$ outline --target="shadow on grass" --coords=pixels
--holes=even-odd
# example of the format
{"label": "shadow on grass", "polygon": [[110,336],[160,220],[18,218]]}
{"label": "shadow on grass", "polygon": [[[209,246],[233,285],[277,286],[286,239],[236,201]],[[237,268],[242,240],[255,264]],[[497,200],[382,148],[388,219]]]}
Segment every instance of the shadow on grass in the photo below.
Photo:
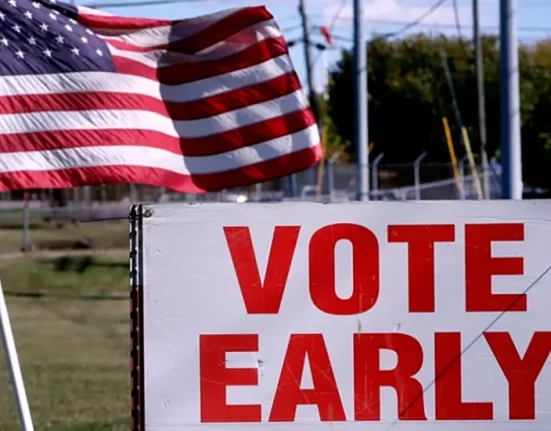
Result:
{"label": "shadow on grass", "polygon": [[54,260],[54,267],[55,271],[62,272],[73,271],[80,274],[84,273],[90,269],[95,268],[128,268],[128,264],[125,262],[110,262],[99,260],[92,256],[74,257],[68,256],[64,256]]}

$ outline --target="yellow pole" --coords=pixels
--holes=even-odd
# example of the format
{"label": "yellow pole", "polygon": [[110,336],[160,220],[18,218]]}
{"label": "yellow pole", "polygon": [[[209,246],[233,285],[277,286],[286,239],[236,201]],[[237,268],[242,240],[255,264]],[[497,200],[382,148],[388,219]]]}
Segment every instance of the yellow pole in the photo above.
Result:
{"label": "yellow pole", "polygon": [[461,194],[462,188],[459,172],[457,160],[454,148],[453,141],[447,117],[443,117],[442,120],[444,128],[446,139],[447,144],[450,155],[451,162],[457,189]]}
{"label": "yellow pole", "polygon": [[467,152],[469,163],[471,167],[471,171],[473,175],[475,182],[475,186],[479,200],[484,198],[480,180],[477,170],[469,139],[467,131],[465,127],[462,127],[462,134],[465,145]]}

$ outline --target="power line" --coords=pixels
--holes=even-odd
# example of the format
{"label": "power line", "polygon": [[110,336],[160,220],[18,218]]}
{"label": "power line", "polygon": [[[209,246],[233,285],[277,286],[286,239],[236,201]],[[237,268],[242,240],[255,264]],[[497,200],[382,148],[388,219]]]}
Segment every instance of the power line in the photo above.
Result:
{"label": "power line", "polygon": [[407,23],[402,27],[395,31],[384,34],[377,38],[390,38],[395,37],[400,34],[420,24],[427,18],[439,9],[447,0],[439,0],[432,6],[414,20]]}
{"label": "power line", "polygon": [[[410,23],[409,21],[397,20],[379,20],[367,19],[366,22],[373,24],[396,26],[402,26]],[[520,26],[517,30],[524,32],[551,32],[551,26]],[[457,23],[438,23],[438,29],[457,29]],[[500,30],[498,25],[481,25],[482,29]],[[434,24],[420,22],[415,26],[420,27],[427,27],[434,28]],[[475,26],[467,24],[461,24],[461,29],[471,29]],[[352,19],[348,17],[342,17],[339,19],[349,21]]]}
{"label": "power line", "polygon": [[[337,11],[334,15],[332,20],[328,28],[330,33],[331,35],[333,31],[333,30],[341,16],[342,13],[347,2],[347,0],[341,0],[341,2]],[[322,51],[318,51],[315,57],[313,63],[314,68],[322,54]]]}
{"label": "power line", "polygon": [[452,0],[453,9],[454,11],[454,15],[457,33],[460,40],[463,40],[461,25],[459,14],[458,3],[457,5],[457,0]]}

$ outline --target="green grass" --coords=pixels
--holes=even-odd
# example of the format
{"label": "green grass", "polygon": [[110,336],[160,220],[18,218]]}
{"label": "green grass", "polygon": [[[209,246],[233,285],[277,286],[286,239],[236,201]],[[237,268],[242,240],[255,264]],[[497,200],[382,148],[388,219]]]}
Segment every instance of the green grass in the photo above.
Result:
{"label": "green grass", "polygon": [[129,290],[129,267],[128,254],[127,252],[118,257],[70,256],[64,256],[51,259],[43,259],[23,258],[11,260],[0,261],[0,276],[5,290],[9,292],[20,293],[32,292],[36,293],[69,296],[116,294],[127,294]]}
{"label": "green grass", "polygon": [[[99,301],[8,298],[8,305],[31,410],[36,430],[79,430],[83,431],[102,430],[128,430],[130,426],[129,329],[127,301]],[[19,430],[14,402],[3,357],[0,353],[0,430]]]}
{"label": "green grass", "polygon": [[[82,431],[103,430],[128,430],[130,426],[130,379],[129,300],[83,300],[84,295],[116,293],[128,298],[129,285],[128,258],[116,258],[68,257],[45,260],[26,259],[0,260],[0,275],[5,290],[12,293],[39,292],[56,296],[37,298],[7,296],[8,305],[36,430]],[[18,430],[15,406],[8,379],[3,353],[0,348],[0,431]],[[72,295],[82,295],[80,299],[71,298]]]}
{"label": "green grass", "polygon": [[[90,241],[93,248],[98,249],[128,248],[129,244],[128,233],[129,230],[127,222],[114,222],[106,223],[96,222],[94,223],[82,223],[76,226],[68,225],[62,228],[48,227],[44,225],[40,225],[31,228],[30,233],[31,243],[40,248],[50,242],[56,242],[75,241],[81,239],[86,239]],[[23,233],[21,229],[4,228],[0,228],[0,253],[5,253],[16,252],[20,250],[23,244]]]}

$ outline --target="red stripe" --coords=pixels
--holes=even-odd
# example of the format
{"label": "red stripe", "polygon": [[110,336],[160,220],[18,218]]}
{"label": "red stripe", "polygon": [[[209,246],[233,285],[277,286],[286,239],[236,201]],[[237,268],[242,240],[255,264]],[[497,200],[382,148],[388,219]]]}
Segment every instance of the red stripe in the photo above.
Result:
{"label": "red stripe", "polygon": [[6,96],[0,97],[0,114],[12,114],[36,112],[67,111],[98,110],[144,110],[154,112],[174,120],[196,120],[210,117],[284,96],[300,89],[301,87],[297,74],[293,72],[262,83],[193,101],[184,103],[166,102],[152,97],[135,94],[102,92],[74,93],[40,95]]}
{"label": "red stripe", "polygon": [[307,109],[273,119],[217,134],[198,138],[175,138],[155,131],[134,129],[88,130],[68,130],[32,133],[12,134],[0,134],[0,153],[23,151],[38,151],[88,146],[139,145],[163,149],[181,155],[197,157],[218,154],[253,145],[300,131],[314,124],[315,120],[311,111]]}
{"label": "red stripe", "polygon": [[273,19],[273,16],[269,13],[265,7],[249,7],[240,10],[216,22],[211,26],[202,31],[192,36],[179,41],[171,45],[171,50],[189,54],[193,54],[226,39],[236,33],[261,22]]}
{"label": "red stripe", "polygon": [[138,30],[174,25],[182,21],[175,21],[159,19],[140,18],[130,17],[124,17],[113,15],[98,15],[86,14],[85,11],[80,10],[76,20],[81,24],[92,29],[99,33],[101,29],[112,30],[110,29],[121,30]]}
{"label": "red stripe", "polygon": [[239,187],[275,179],[297,172],[305,170],[315,165],[321,158],[321,148],[318,144],[316,147],[310,148],[235,170],[211,174],[191,175],[182,175],[161,169],[129,166],[89,167],[50,171],[22,171],[0,174],[0,191],[19,189],[54,188],[68,188],[99,184],[111,184],[132,183],[169,188],[178,192],[197,193],[221,190],[227,188]]}
{"label": "red stripe", "polygon": [[[110,37],[117,37],[106,34],[109,38],[105,38],[106,42],[119,49],[136,52],[148,52],[161,49],[192,55],[210,46],[227,39],[235,34],[252,26],[265,22],[265,23],[272,22],[273,18],[264,8],[252,8],[241,10],[219,21],[215,24],[191,36],[179,40],[173,37],[174,41],[162,44],[149,46],[142,46],[116,39]],[[251,35],[246,35],[241,43],[251,42],[255,36]],[[255,9],[254,14],[250,9]]]}
{"label": "red stripe", "polygon": [[208,78],[235,71],[256,65],[288,53],[288,49],[284,39],[281,37],[267,39],[260,42],[233,55],[217,60],[192,63],[184,63],[172,66],[165,67],[158,69],[123,57],[115,56],[113,58],[117,73],[120,73],[143,77],[158,81],[164,84],[173,85],[186,83]]}

